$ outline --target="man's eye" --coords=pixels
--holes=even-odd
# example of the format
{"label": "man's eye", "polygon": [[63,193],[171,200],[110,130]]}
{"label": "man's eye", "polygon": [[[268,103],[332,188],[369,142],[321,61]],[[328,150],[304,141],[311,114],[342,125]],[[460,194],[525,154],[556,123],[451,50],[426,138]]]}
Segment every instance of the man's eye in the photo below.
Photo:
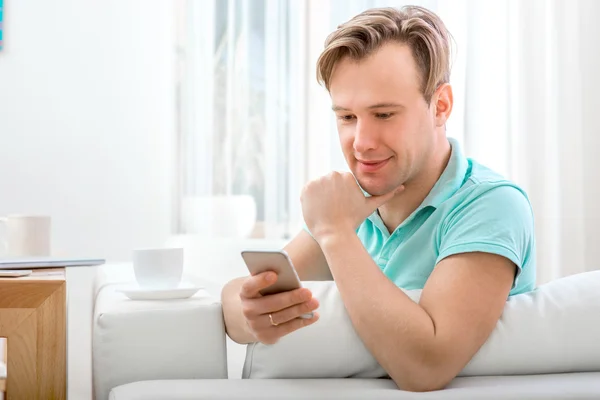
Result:
{"label": "man's eye", "polygon": [[380,113],[376,114],[376,117],[380,119],[386,119],[390,118],[393,114],[394,113]]}
{"label": "man's eye", "polygon": [[350,121],[355,117],[352,115],[342,115],[338,116],[338,120],[339,119],[343,121]]}

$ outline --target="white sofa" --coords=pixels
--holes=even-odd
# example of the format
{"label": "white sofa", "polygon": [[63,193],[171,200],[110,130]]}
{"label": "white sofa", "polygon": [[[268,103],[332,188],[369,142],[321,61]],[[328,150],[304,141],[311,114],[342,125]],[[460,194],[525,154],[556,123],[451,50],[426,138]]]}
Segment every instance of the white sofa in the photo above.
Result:
{"label": "white sofa", "polygon": [[[539,399],[600,399],[600,368],[592,371],[566,373],[457,377],[445,390],[425,393],[413,393],[399,390],[390,379],[359,378],[351,379],[241,379],[246,354],[244,346],[237,345],[226,337],[219,298],[222,285],[230,278],[245,273],[243,265],[237,257],[241,248],[271,247],[274,245],[240,243],[234,246],[213,246],[211,252],[217,257],[207,264],[222,266],[220,272],[209,275],[218,278],[209,281],[201,277],[208,276],[208,265],[202,263],[197,257],[207,256],[203,250],[186,260],[187,277],[207,288],[189,299],[164,301],[131,301],[117,291],[119,287],[133,281],[132,267],[128,264],[108,265],[101,268],[96,284],[93,329],[93,380],[95,399],[131,400],[241,399],[331,399]],[[596,340],[588,346],[600,346]],[[598,314],[587,317],[599,319]]]}

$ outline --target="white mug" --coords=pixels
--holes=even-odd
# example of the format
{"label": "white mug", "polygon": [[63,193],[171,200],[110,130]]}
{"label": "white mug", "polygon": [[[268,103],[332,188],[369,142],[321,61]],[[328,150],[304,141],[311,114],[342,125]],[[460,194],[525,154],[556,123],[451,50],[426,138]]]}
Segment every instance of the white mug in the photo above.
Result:
{"label": "white mug", "polygon": [[0,254],[7,257],[43,257],[50,256],[51,248],[51,218],[48,216],[30,215],[9,215],[5,217],[0,217],[0,224],[4,225],[4,233],[0,238]]}
{"label": "white mug", "polygon": [[178,287],[182,279],[184,259],[183,248],[156,248],[152,249],[139,249],[133,251],[133,267],[136,280],[140,288],[147,289],[174,289]]}

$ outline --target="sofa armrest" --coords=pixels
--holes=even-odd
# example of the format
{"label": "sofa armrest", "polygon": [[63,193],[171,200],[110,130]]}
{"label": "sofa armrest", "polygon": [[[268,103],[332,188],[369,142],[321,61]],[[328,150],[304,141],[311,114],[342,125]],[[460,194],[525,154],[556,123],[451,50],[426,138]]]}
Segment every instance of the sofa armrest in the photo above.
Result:
{"label": "sofa armrest", "polygon": [[221,305],[218,299],[201,290],[189,299],[179,300],[170,300],[132,301],[116,290],[125,284],[108,283],[99,288],[96,296],[93,325],[93,380],[95,400],[106,400],[112,388],[124,384],[144,380],[167,379],[202,379],[227,378],[226,338]]}

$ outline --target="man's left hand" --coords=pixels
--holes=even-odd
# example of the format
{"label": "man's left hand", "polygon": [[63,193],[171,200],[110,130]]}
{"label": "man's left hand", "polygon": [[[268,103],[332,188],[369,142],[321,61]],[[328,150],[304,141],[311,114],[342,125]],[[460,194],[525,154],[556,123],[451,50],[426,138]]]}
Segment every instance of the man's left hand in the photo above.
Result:
{"label": "man's left hand", "polygon": [[308,183],[302,191],[301,199],[303,216],[308,229],[317,241],[322,237],[338,232],[349,231],[355,231],[363,221],[379,207],[387,202],[396,194],[403,190],[403,186],[380,196],[366,197],[352,174],[348,172],[332,172]]}

